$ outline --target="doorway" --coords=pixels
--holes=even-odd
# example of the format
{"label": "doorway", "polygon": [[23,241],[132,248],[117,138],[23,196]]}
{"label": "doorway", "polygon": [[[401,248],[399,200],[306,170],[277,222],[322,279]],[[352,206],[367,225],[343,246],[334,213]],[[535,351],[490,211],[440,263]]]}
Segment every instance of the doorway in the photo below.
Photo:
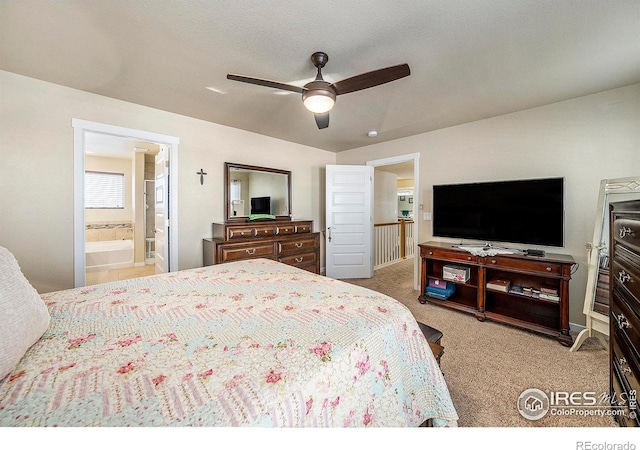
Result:
{"label": "doorway", "polygon": [[[168,187],[165,191],[168,208],[167,215],[167,223],[166,244],[164,251],[168,262],[166,271],[177,271],[178,267],[177,187],[177,176],[169,176],[173,173],[177,173],[177,164],[179,139],[175,137],[81,120],[73,118],[72,123],[74,130],[74,279],[75,287],[85,286],[87,281],[86,274],[87,260],[85,242],[85,153],[88,142],[97,137],[107,141],[126,142],[129,151],[137,152],[136,145],[131,146],[131,142],[139,142],[138,150],[143,149],[145,143],[166,148],[168,152],[167,165],[165,172],[165,177],[168,182]],[[143,237],[142,242],[146,241],[145,227],[140,226],[138,231]],[[141,210],[139,223],[144,223],[144,211]],[[147,178],[140,173],[140,179]],[[139,203],[144,206],[142,198]],[[153,247],[155,251],[155,241]]]}
{"label": "doorway", "polygon": [[[421,210],[419,182],[419,153],[415,153],[369,161],[365,164],[374,167],[374,186],[377,182],[376,172],[381,171],[396,175],[398,181],[396,186],[389,187],[389,198],[395,198],[394,202],[395,208],[390,214],[395,216],[396,220],[404,221],[403,216],[412,216],[411,224],[412,228],[411,234],[413,249],[413,265],[404,264],[401,266],[409,269],[413,266],[413,283],[415,291],[420,289],[419,275],[420,271],[420,259],[417,251],[419,240],[420,208]],[[385,196],[376,193],[376,198]],[[405,198],[400,202],[401,195]],[[405,205],[401,211],[400,205]],[[410,197],[406,192],[411,192]],[[374,279],[376,275],[374,270]],[[406,215],[403,211],[407,211]]]}

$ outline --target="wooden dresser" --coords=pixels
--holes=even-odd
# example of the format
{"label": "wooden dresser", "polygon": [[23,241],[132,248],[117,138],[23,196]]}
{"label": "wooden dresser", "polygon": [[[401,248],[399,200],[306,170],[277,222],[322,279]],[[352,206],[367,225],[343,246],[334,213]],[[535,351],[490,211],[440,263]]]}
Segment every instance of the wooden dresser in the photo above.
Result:
{"label": "wooden dresser", "polygon": [[234,261],[258,258],[268,258],[315,273],[320,273],[320,233],[312,231],[313,227],[313,221],[293,221],[277,220],[279,221],[253,222],[213,223],[213,238],[203,239],[203,265],[205,266]]}
{"label": "wooden dresser", "polygon": [[639,378],[640,374],[640,200],[610,203],[610,316],[610,389],[615,408],[623,410],[624,414],[614,416],[620,426],[640,426],[637,398],[640,388]]}

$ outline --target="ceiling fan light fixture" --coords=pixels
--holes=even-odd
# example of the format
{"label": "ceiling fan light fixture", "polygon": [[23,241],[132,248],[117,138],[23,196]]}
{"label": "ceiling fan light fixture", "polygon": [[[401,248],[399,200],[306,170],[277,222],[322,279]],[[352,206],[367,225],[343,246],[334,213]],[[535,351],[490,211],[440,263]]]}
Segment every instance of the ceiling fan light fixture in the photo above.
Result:
{"label": "ceiling fan light fixture", "polygon": [[406,63],[356,75],[337,82],[328,82],[323,79],[321,71],[329,59],[327,54],[323,52],[314,52],[311,57],[311,61],[317,69],[317,74],[314,80],[301,87],[295,85],[229,73],[226,79],[277,89],[283,91],[301,93],[304,106],[315,115],[315,120],[319,130],[329,126],[329,112],[335,104],[336,96],[358,91],[394,81],[410,75],[410,68]]}
{"label": "ceiling fan light fixture", "polygon": [[332,91],[326,90],[310,90],[303,93],[303,104],[308,110],[314,113],[325,113],[331,110],[335,103],[335,95]]}

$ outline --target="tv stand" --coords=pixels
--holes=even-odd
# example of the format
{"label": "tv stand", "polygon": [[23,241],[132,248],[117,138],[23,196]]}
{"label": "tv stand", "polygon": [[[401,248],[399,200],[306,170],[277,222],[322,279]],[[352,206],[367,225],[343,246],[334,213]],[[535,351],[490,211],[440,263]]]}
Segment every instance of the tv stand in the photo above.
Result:
{"label": "tv stand", "polygon": [[[520,254],[501,254],[493,256],[477,256],[451,245],[437,242],[419,243],[421,262],[421,287],[419,299],[420,303],[430,303],[471,314],[481,321],[490,320],[547,336],[556,338],[564,346],[572,346],[573,340],[569,332],[569,282],[571,278],[571,271],[576,262],[569,255],[548,254],[544,257],[530,257]],[[427,296],[425,292],[429,278],[443,280],[443,267],[450,264],[469,268],[470,278],[464,283],[449,281],[455,283],[455,293],[445,301]],[[512,292],[487,288],[487,282],[494,279],[508,280],[512,286],[519,286],[538,292],[542,286],[557,291],[558,299],[548,299]]]}

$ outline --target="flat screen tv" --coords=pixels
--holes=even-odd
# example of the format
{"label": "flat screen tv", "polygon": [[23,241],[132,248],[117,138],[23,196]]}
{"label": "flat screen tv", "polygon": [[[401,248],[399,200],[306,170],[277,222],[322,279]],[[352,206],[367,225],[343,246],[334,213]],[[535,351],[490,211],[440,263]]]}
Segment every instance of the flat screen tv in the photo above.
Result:
{"label": "flat screen tv", "polygon": [[433,236],[455,238],[485,241],[562,247],[564,243],[564,178],[547,178],[545,179],[533,179],[440,185],[433,185]]}
{"label": "flat screen tv", "polygon": [[255,197],[251,198],[251,214],[270,214],[271,210],[270,201],[270,197]]}

